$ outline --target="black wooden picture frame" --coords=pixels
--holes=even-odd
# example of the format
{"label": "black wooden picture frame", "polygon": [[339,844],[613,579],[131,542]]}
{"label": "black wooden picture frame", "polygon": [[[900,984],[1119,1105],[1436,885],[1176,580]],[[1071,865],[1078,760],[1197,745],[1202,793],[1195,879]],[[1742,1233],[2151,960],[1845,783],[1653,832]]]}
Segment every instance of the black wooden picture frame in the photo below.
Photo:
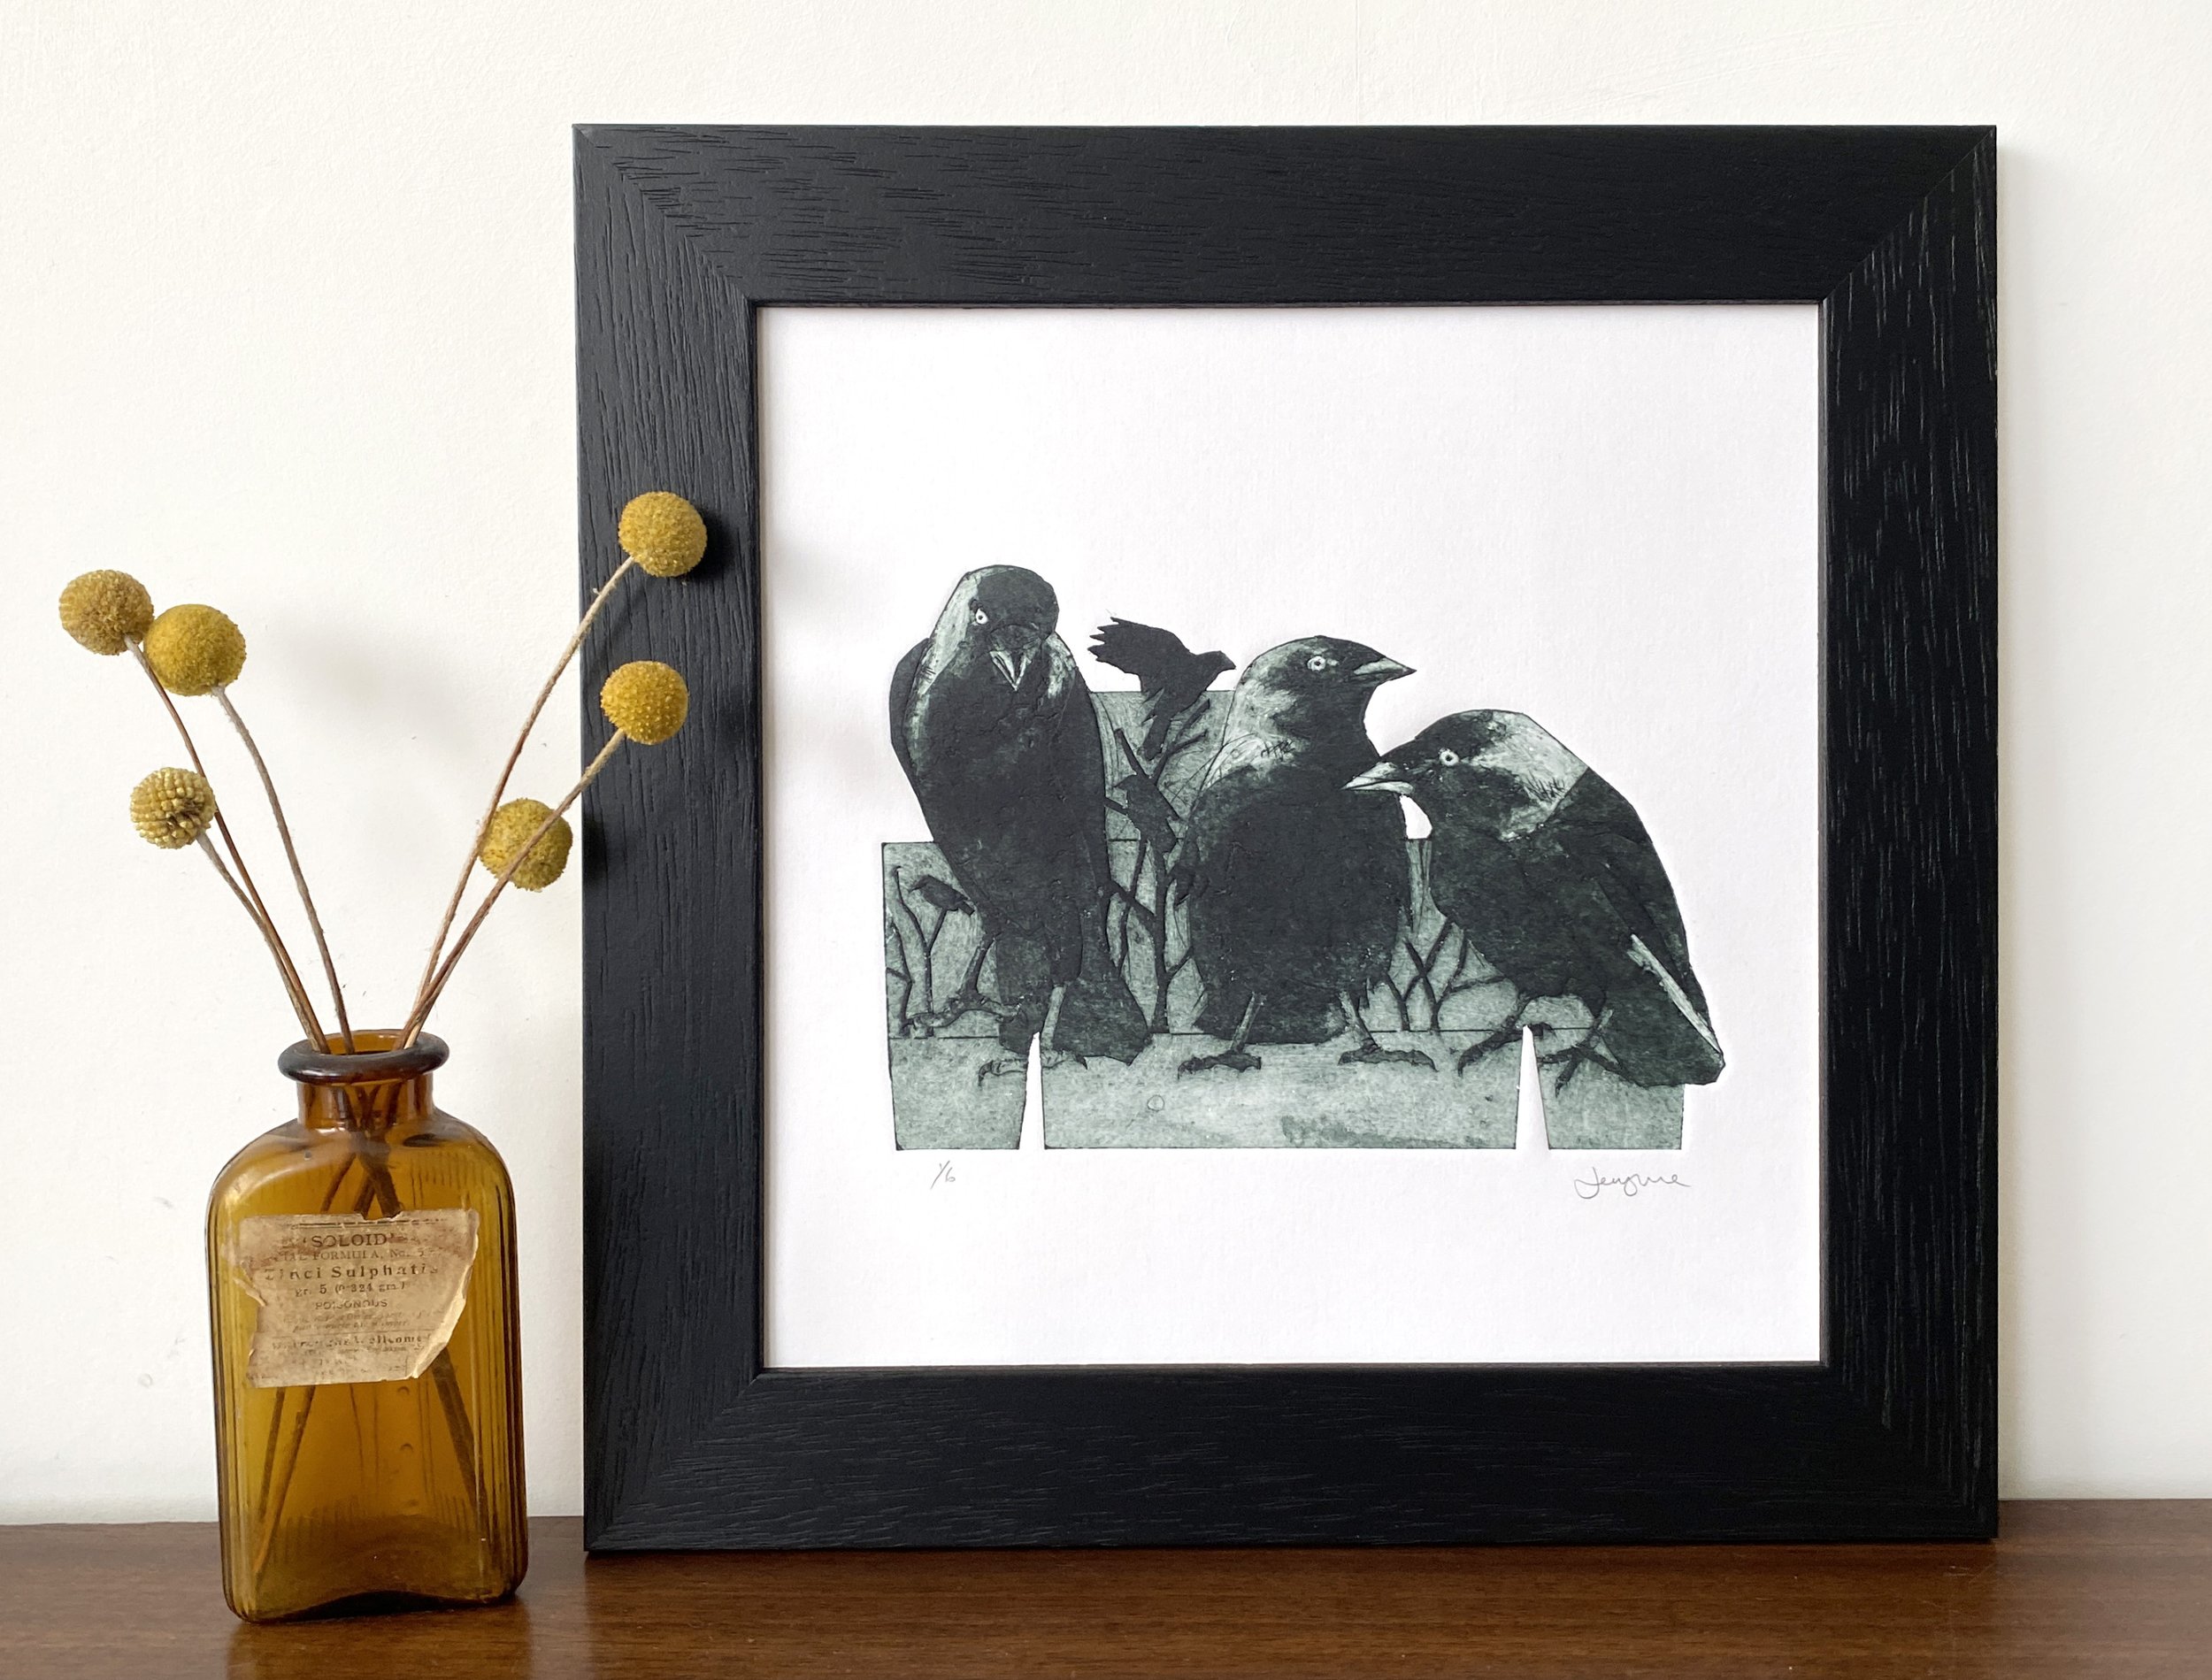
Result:
{"label": "black wooden picture frame", "polygon": [[[588,1545],[607,1548],[1985,1538],[1995,1530],[1997,869],[1995,134],[1988,128],[898,129],[591,127],[576,133],[582,589],[594,590],[614,564],[616,510],[642,488],[677,488],[709,517],[710,561],[681,587],[635,592],[588,656],[587,694],[614,663],[648,655],[677,663],[692,682],[694,724],[664,748],[620,756],[595,787],[586,815],[584,1217]],[[1572,303],[1814,302],[1822,307],[1823,1360],[1816,1364],[774,1370],[763,1364],[761,798],[756,312],[762,305],[1360,305]]]}

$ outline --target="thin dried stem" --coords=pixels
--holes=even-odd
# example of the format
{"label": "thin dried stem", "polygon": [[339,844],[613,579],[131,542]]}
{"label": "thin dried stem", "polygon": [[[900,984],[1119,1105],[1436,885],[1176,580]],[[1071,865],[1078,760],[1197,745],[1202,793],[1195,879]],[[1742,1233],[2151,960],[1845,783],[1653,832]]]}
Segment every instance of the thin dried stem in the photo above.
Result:
{"label": "thin dried stem", "polygon": [[274,1541],[288,1489],[297,1465],[304,1434],[318,1388],[309,1385],[301,1390],[301,1400],[289,1433],[286,1450],[277,1461],[274,1477],[265,1492],[265,1515],[254,1553],[252,1569],[257,1575],[266,1567]]}
{"label": "thin dried stem", "polygon": [[467,1490],[472,1532],[480,1533],[486,1531],[482,1516],[483,1492],[474,1446],[473,1429],[449,1346],[440,1350],[429,1371],[445,1420],[463,1484]]}
{"label": "thin dried stem", "polygon": [[589,628],[619,582],[637,564],[634,556],[626,556],[589,602],[573,633],[529,710],[503,763],[443,912],[418,987],[414,1004],[419,1009],[429,993],[442,952],[486,836],[528,739],[558,682],[575,656]]}
{"label": "thin dried stem", "polygon": [[274,932],[232,874],[215,847],[204,832],[196,842],[225,884],[229,887],[268,946],[285,986],[288,997],[311,1041],[321,1047],[326,1041],[302,986],[280,954]]}
{"label": "thin dried stem", "polygon": [[272,776],[252,735],[230,699],[226,687],[214,690],[216,700],[245,745],[264,787],[299,897],[306,915],[330,991],[341,1036],[346,1051],[353,1054],[357,1048],[331,953]]}
{"label": "thin dried stem", "polygon": [[895,866],[892,872],[894,913],[893,920],[903,961],[907,961],[908,933],[911,932],[916,947],[921,955],[918,965],[920,970],[924,1015],[935,1011],[933,965],[931,945],[906,897],[902,869]]}
{"label": "thin dried stem", "polygon": [[[256,885],[219,804],[214,825],[227,851],[228,859],[250,902],[250,909],[269,940],[289,993],[303,996],[307,988]],[[172,720],[196,771],[207,779],[205,769],[188,728],[173,700],[153,671],[139,641],[134,640],[127,645]],[[326,1042],[318,1025],[313,1032],[318,1045]]]}
{"label": "thin dried stem", "polygon": [[400,1048],[412,1045],[458,963],[492,908],[522,863],[598,775],[628,736],[618,729],[583,772],[575,785],[513,855],[505,869],[500,873],[436,971],[426,994],[418,1001],[400,1037]]}

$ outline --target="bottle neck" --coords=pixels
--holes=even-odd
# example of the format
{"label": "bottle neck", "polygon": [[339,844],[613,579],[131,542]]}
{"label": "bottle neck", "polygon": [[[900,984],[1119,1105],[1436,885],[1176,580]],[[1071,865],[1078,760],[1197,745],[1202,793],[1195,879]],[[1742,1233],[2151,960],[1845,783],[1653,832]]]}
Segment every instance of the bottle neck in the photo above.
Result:
{"label": "bottle neck", "polygon": [[357,1032],[352,1053],[335,1046],[319,1047],[303,1039],[280,1055],[279,1069],[299,1085],[301,1124],[311,1130],[357,1132],[380,1136],[419,1126],[434,1113],[430,1076],[448,1058],[444,1041],[426,1034],[403,1047],[396,1031]]}
{"label": "bottle neck", "polygon": [[352,1131],[380,1135],[396,1131],[404,1132],[420,1125],[434,1112],[429,1074],[406,1079],[348,1081],[326,1085],[301,1085],[299,1092],[299,1116],[303,1125],[316,1131]]}

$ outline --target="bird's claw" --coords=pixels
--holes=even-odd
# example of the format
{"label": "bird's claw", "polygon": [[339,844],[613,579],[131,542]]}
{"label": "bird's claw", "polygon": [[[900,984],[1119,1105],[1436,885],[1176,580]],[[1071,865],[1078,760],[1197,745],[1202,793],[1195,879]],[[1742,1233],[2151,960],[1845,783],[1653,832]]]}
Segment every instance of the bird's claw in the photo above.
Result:
{"label": "bird's claw", "polygon": [[1371,1040],[1340,1055],[1340,1064],[1370,1064],[1399,1062],[1420,1066],[1433,1071],[1436,1065],[1432,1058],[1419,1049],[1409,1048],[1392,1050],[1383,1048],[1379,1043]]}
{"label": "bird's claw", "polygon": [[1463,1076],[1474,1062],[1510,1045],[1517,1047],[1520,1038],[1520,1030],[1517,1026],[1509,1032],[1502,1029],[1494,1032],[1479,1041],[1461,1052],[1455,1061],[1455,1072]]}
{"label": "bird's claw", "polygon": [[980,1086],[991,1077],[1012,1074],[1026,1077],[1027,1058],[1010,1055],[1002,1055],[989,1060],[979,1066],[977,1072],[977,1085]]}
{"label": "bird's claw", "polygon": [[1261,1059],[1242,1049],[1230,1049],[1217,1055],[1190,1057],[1181,1063],[1178,1070],[1179,1076],[1225,1068],[1239,1072],[1259,1070],[1262,1065]]}
{"label": "bird's claw", "polygon": [[1087,1069],[1088,1063],[1085,1055],[1071,1051],[1048,1050],[1041,1053],[1041,1065],[1043,1070],[1051,1070],[1070,1065]]}
{"label": "bird's claw", "polygon": [[1554,1086],[1555,1091],[1563,1091],[1584,1065],[1592,1065],[1619,1077],[1622,1071],[1617,1062],[1585,1041],[1559,1051],[1538,1056],[1539,1067],[1564,1066]]}

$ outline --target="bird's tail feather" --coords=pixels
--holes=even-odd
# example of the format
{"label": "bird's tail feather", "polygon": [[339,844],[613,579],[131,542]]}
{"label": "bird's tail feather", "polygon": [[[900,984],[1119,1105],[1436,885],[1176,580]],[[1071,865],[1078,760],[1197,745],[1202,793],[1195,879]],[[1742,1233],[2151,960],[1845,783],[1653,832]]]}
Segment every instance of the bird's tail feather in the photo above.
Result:
{"label": "bird's tail feather", "polygon": [[1650,977],[1653,984],[1615,988],[1609,999],[1602,1041],[1624,1076],[1632,1083],[1647,1086],[1710,1084],[1721,1075],[1726,1062],[1708,1014],[1698,1001],[1641,940],[1632,936],[1630,958]]}
{"label": "bird's tail feather", "polygon": [[997,1033],[1002,1048],[1021,1055],[1043,1025],[1052,985],[1048,953],[1043,941],[1029,932],[1000,931],[991,953],[997,998],[1001,1007]]}
{"label": "bird's tail feather", "polygon": [[1717,1059],[1721,1055],[1721,1048],[1703,1010],[1696,1005],[1663,963],[1654,955],[1640,936],[1631,934],[1630,959],[1654,975],[1668,998]]}
{"label": "bird's tail feather", "polygon": [[[1261,1044],[1325,1043],[1342,1031],[1346,1023],[1334,993],[1309,990],[1263,996],[1253,1012],[1246,1035],[1247,1042]],[[1225,987],[1209,991],[1202,1000],[1196,1024],[1200,1032],[1225,1040],[1233,1039],[1253,996],[1248,988]]]}
{"label": "bird's tail feather", "polygon": [[1079,972],[1067,983],[1060,999],[1053,1030],[1053,1049],[1084,1056],[1102,1055],[1127,1063],[1134,1060],[1150,1041],[1148,1020],[1104,942],[1102,919],[1094,924],[1087,917]]}

